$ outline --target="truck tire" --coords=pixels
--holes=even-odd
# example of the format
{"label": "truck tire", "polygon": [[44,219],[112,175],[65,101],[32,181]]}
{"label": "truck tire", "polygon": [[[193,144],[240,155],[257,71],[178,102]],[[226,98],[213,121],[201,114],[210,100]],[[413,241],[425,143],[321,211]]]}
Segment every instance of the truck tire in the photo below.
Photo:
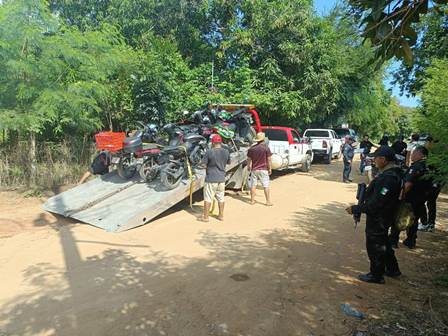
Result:
{"label": "truck tire", "polygon": [[325,159],[325,163],[327,164],[331,164],[332,160],[333,152],[332,154],[332,149],[330,149],[330,151],[326,158]]}
{"label": "truck tire", "polygon": [[309,172],[311,165],[311,155],[309,154],[306,155],[306,159],[305,161],[302,165],[302,169],[300,169],[304,172]]}

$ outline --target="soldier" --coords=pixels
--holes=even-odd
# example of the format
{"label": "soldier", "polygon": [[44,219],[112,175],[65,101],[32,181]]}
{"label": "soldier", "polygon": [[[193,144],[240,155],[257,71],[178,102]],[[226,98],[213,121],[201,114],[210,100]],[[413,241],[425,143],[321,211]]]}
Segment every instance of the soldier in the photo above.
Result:
{"label": "soldier", "polygon": [[399,155],[406,155],[406,152],[407,144],[405,143],[402,135],[400,135],[396,141],[391,146],[395,153]]}
{"label": "soldier", "polygon": [[382,146],[374,152],[375,159],[375,163],[378,168],[380,173],[369,185],[366,191],[366,196],[364,202],[360,205],[352,205],[345,210],[350,214],[359,214],[364,213],[367,215],[366,222],[366,246],[368,255],[370,262],[370,273],[359,275],[359,279],[365,282],[383,284],[385,283],[384,276],[396,277],[402,274],[399,269],[398,263],[388,237],[388,230],[392,226],[399,203],[399,197],[401,189],[401,178],[400,169],[393,164],[395,156],[394,150],[387,146]]}
{"label": "soldier", "polygon": [[[444,185],[442,182],[436,180],[434,177],[440,174],[440,171],[435,167],[431,165],[427,165],[432,176],[430,180],[432,184],[427,200],[426,205],[428,212],[428,216],[427,225],[420,224],[418,229],[424,231],[428,231],[433,232],[435,228],[436,217],[437,213],[437,209],[436,202],[437,204],[437,199]],[[426,139],[425,147],[430,152],[434,144],[439,141],[435,141],[430,135]]]}
{"label": "soldier", "polygon": [[[431,190],[432,184],[431,180],[427,178],[429,170],[426,164],[426,159],[429,151],[423,146],[418,146],[413,149],[411,156],[411,160],[412,164],[406,173],[404,180],[405,180],[403,195],[404,200],[411,204],[415,217],[414,222],[407,230],[407,237],[403,242],[404,245],[411,249],[416,248],[416,240],[419,220],[422,220],[422,225],[426,226],[427,224],[425,203],[429,196]],[[392,244],[398,244],[398,236],[396,233],[392,235]]]}

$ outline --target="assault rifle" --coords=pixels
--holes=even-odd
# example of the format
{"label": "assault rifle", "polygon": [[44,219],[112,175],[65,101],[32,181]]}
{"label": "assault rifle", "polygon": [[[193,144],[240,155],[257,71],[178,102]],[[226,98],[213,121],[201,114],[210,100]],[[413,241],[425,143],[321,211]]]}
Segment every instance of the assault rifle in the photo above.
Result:
{"label": "assault rifle", "polygon": [[[364,183],[359,183],[358,186],[357,191],[356,198],[358,201],[358,205],[361,205],[365,200],[365,195],[367,187],[368,186]],[[359,214],[353,214],[354,224],[354,228],[356,229],[358,224],[359,224],[361,217],[361,213],[357,213]]]}

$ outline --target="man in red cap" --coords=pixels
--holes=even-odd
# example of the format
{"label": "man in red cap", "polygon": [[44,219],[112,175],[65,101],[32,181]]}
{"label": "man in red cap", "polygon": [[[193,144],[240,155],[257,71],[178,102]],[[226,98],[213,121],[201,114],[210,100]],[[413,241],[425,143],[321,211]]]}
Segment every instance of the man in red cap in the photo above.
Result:
{"label": "man in red cap", "polygon": [[204,211],[202,217],[199,218],[200,221],[208,222],[210,209],[214,198],[218,201],[219,211],[218,219],[222,221],[224,220],[224,206],[225,184],[226,164],[230,163],[230,154],[228,150],[222,147],[222,139],[220,135],[216,134],[211,137],[212,148],[207,151],[203,161],[203,163],[206,167],[206,174],[203,195],[204,193]]}

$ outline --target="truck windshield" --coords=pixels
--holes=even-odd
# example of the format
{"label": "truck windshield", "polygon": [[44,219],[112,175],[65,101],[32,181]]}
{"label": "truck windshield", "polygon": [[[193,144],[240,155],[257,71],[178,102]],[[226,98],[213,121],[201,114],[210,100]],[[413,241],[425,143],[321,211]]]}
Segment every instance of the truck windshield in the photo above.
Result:
{"label": "truck windshield", "polygon": [[286,132],[285,130],[267,129],[263,129],[263,131],[268,139],[272,141],[288,141],[288,137]]}
{"label": "truck windshield", "polygon": [[307,130],[304,135],[304,136],[309,137],[322,137],[326,138],[329,137],[329,133],[328,131],[320,130]]}
{"label": "truck windshield", "polygon": [[350,129],[334,129],[335,133],[341,138],[343,138],[347,135],[352,135],[350,131]]}

